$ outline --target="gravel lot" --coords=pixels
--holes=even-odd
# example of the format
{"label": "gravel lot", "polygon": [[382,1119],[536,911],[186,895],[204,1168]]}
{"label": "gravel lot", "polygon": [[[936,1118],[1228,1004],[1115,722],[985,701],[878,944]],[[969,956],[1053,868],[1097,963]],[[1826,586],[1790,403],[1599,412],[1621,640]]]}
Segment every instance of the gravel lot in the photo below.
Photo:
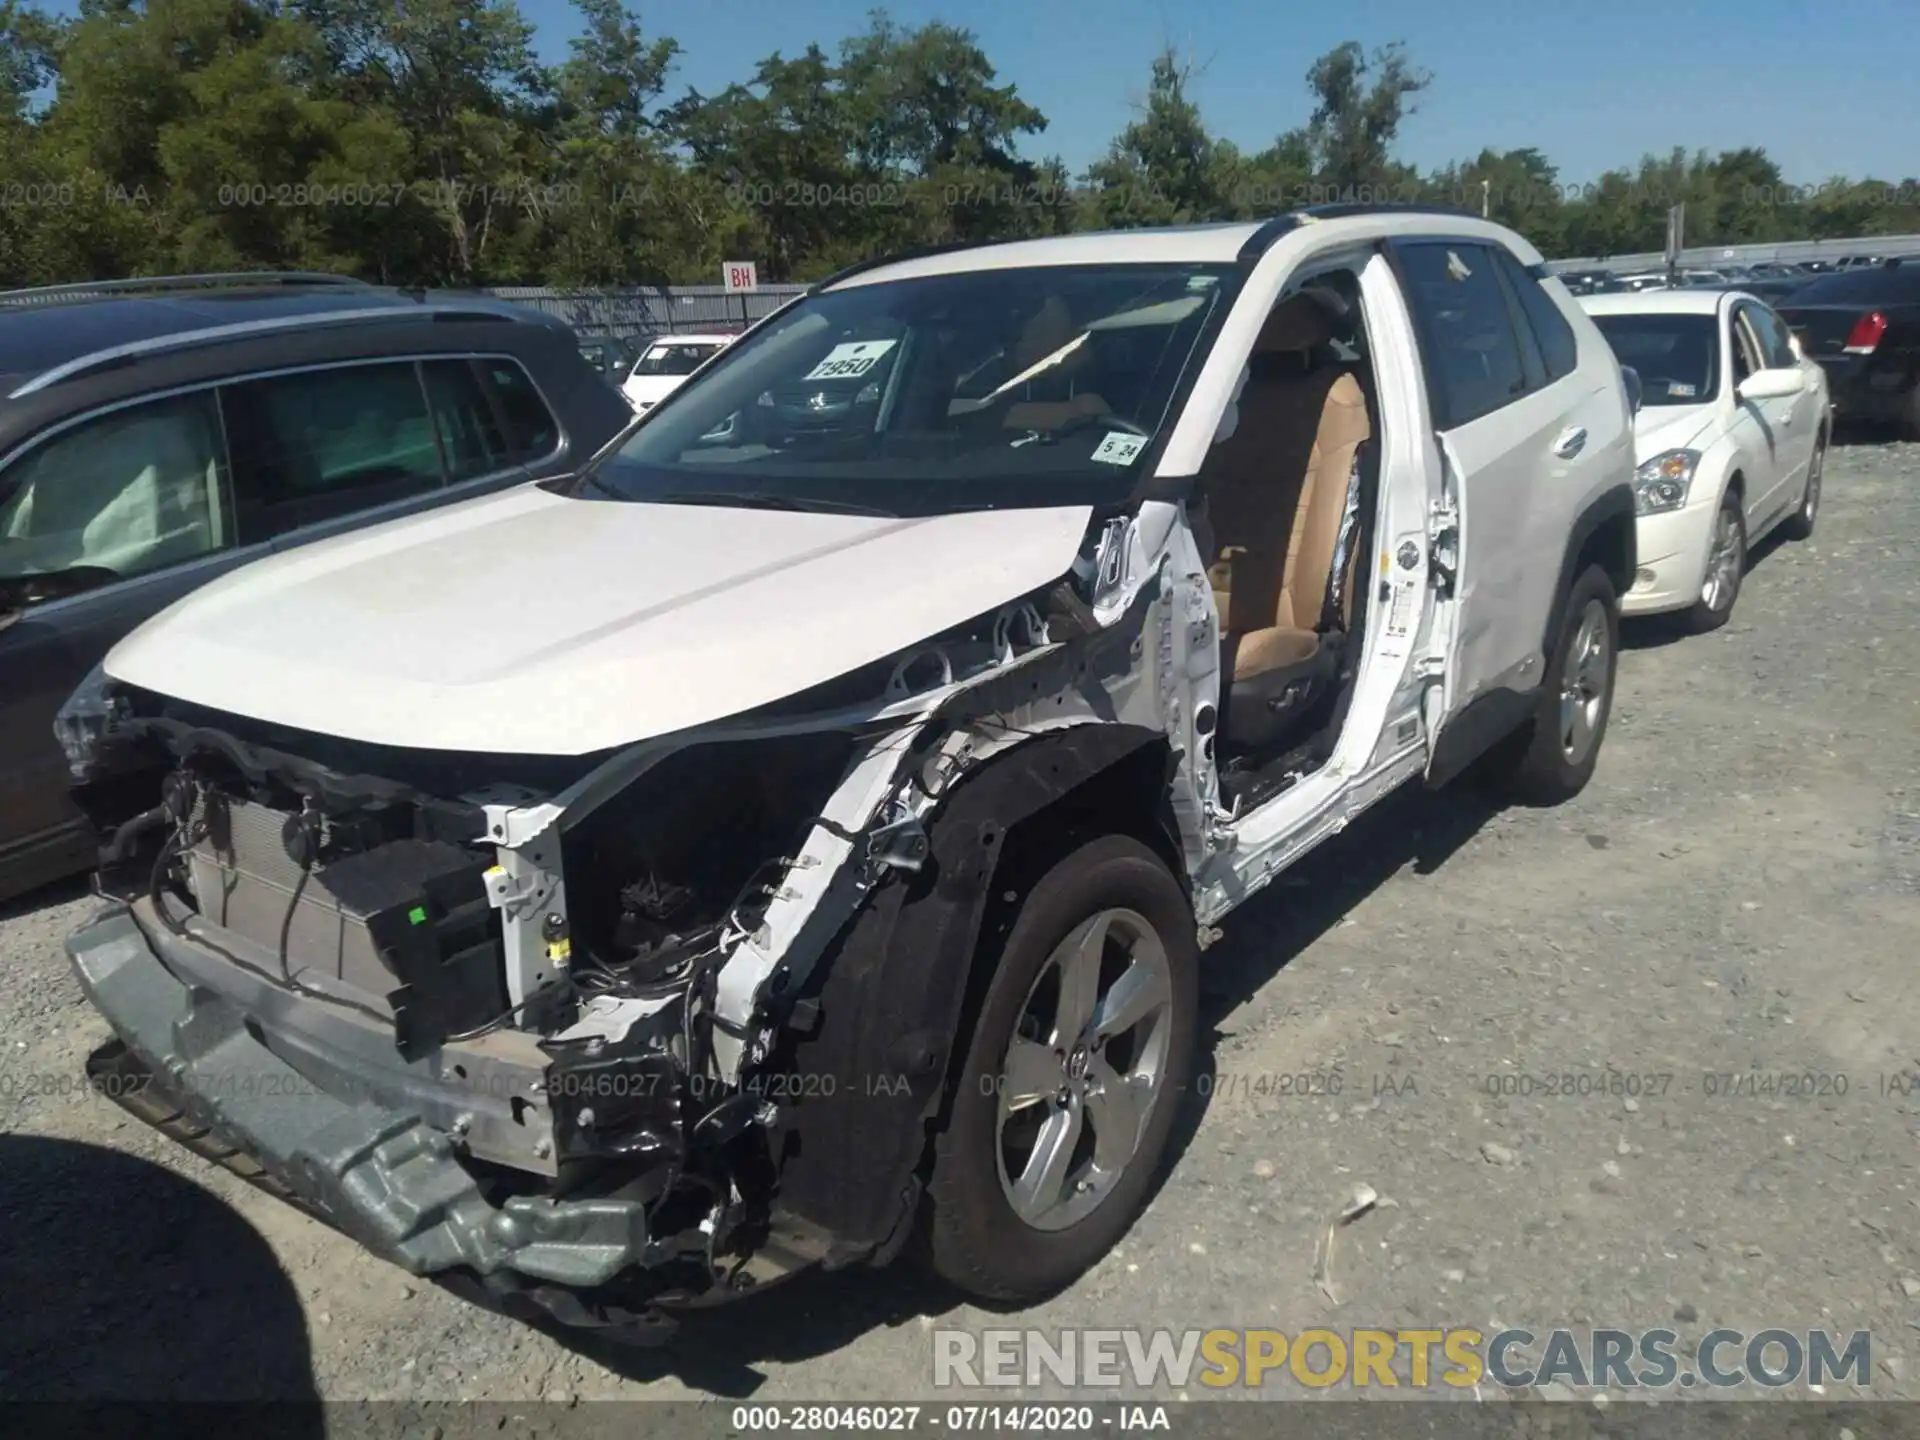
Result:
{"label": "gravel lot", "polygon": [[[1120,1251],[1064,1296],[1011,1322],[971,1308],[899,1271],[802,1281],[691,1328],[665,1353],[570,1343],[471,1308],[363,1255],[354,1245],[163,1141],[104,1101],[27,1091],[71,1085],[103,1029],[69,977],[60,939],[91,906],[76,886],[0,913],[0,1296],[0,1394],[23,1396],[430,1398],[640,1397],[893,1398],[931,1394],[933,1326],[1244,1326],[1666,1324],[1695,1339],[1713,1327],[1872,1330],[1879,1394],[1920,1395],[1920,1102],[1883,1078],[1920,1073],[1920,1000],[1910,982],[1920,928],[1920,446],[1858,445],[1833,453],[1817,537],[1762,549],[1730,627],[1696,640],[1630,628],[1609,742],[1594,784],[1568,808],[1491,813],[1467,795],[1401,795],[1232,921],[1207,978],[1213,1073],[1168,1182]],[[1652,1079],[1638,1098],[1494,1094],[1526,1077],[1602,1075],[1607,1068]],[[1326,1223],[1361,1182],[1387,1201],[1339,1235],[1326,1296],[1312,1273]],[[1707,1093],[1710,1075],[1828,1075],[1813,1096]],[[1341,1068],[1339,1096],[1280,1094],[1277,1078]]]}

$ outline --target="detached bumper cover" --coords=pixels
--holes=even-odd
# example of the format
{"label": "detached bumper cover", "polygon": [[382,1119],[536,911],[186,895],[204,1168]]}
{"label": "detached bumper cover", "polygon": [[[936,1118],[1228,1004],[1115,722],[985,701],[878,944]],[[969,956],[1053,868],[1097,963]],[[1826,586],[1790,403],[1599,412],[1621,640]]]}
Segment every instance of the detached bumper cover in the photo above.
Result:
{"label": "detached bumper cover", "polygon": [[152,940],[126,908],[110,910],[71,935],[66,945],[81,984],[125,1044],[193,1125],[246,1154],[322,1219],[382,1257],[413,1273],[470,1272],[486,1278],[508,1272],[578,1291],[603,1285],[631,1266],[663,1263],[675,1252],[650,1240],[641,1202],[609,1199],[554,1200],[516,1195],[494,1205],[461,1159],[454,1139],[416,1115],[373,1101],[346,1098],[322,1089],[267,1048],[235,1006],[214,991],[181,983],[159,959],[154,946],[191,946],[172,936]]}

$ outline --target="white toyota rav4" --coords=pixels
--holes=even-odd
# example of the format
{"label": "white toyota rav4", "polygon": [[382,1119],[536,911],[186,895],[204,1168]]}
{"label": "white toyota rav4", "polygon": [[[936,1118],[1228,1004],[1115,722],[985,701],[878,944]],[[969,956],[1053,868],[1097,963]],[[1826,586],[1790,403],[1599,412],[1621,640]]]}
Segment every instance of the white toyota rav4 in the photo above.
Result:
{"label": "white toyota rav4", "polygon": [[1195,1064],[1197,972],[1224,919],[1295,860],[1407,780],[1442,781],[1476,761],[1541,802],[1573,796],[1593,772],[1614,689],[1617,595],[1635,573],[1631,413],[1620,367],[1600,335],[1518,235],[1451,213],[1339,208],[1247,224],[1061,238],[923,253],[841,273],[756,327],[580,474],[300,549],[216,581],[121,643],[57,725],[103,839],[101,889],[119,901],[68,942],[82,983],[119,1035],[89,1067],[138,1113],[244,1169],[398,1264],[506,1309],[657,1336],[676,1314],[808,1267],[885,1262],[918,1233],[939,1272],[980,1296],[1036,1297],[1075,1277],[1118,1240],[1146,1199]]}

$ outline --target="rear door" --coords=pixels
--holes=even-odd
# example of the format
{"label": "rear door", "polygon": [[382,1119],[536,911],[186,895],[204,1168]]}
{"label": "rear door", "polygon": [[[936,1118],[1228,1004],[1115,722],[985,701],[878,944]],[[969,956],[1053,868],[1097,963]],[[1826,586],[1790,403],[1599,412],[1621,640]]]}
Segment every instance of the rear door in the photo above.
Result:
{"label": "rear door", "polygon": [[1477,702],[1485,701],[1490,722],[1515,718],[1524,695],[1541,681],[1544,621],[1549,601],[1541,576],[1556,574],[1565,536],[1557,532],[1566,508],[1553,492],[1587,488],[1582,470],[1588,437],[1579,422],[1581,395],[1570,327],[1535,322],[1507,269],[1537,285],[1515,258],[1499,246],[1476,241],[1422,239],[1391,244],[1395,267],[1419,334],[1430,408],[1443,464],[1431,544],[1443,584],[1429,668],[1443,671],[1441,695],[1429,701],[1430,774],[1446,769],[1438,741]]}
{"label": "rear door", "polygon": [[[1807,382],[1796,395],[1768,403],[1765,409],[1776,418],[1779,435],[1779,481],[1768,501],[1767,513],[1773,516],[1799,503],[1821,424],[1819,387]],[[1810,369],[1794,351],[1790,331],[1781,317],[1761,302],[1743,301],[1739,304],[1768,368],[1801,372],[1804,381],[1811,378],[1804,373]]]}

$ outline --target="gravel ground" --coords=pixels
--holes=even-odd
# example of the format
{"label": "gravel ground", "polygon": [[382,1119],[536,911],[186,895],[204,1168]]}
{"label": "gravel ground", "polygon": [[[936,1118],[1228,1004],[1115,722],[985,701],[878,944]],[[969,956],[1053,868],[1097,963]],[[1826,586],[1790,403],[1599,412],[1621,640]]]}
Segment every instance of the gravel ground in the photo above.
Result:
{"label": "gravel ground", "polygon": [[[934,1326],[1306,1326],[1667,1324],[1695,1340],[1711,1327],[1872,1330],[1878,1394],[1913,1396],[1920,1357],[1920,1102],[1887,1078],[1920,1073],[1920,1003],[1910,983],[1920,922],[1920,446],[1854,445],[1831,456],[1818,535],[1759,553],[1731,625],[1681,642],[1654,628],[1630,629],[1606,754],[1588,792],[1561,810],[1489,812],[1465,795],[1400,795],[1233,920],[1207,971],[1212,1080],[1193,1100],[1177,1167],[1120,1250],[1066,1294],[1011,1321],[972,1308],[900,1271],[801,1281],[691,1328],[665,1353],[571,1343],[465,1306],[172,1146],[106,1103],[69,1094],[86,1051],[106,1034],[69,977],[60,939],[92,905],[73,887],[0,913],[0,1295],[0,1395],[494,1399],[749,1396],[765,1400],[931,1396]],[[1496,1094],[1530,1077],[1602,1075],[1608,1069],[1649,1079],[1639,1097]],[[1340,1235],[1325,1293],[1313,1267],[1328,1220],[1362,1182],[1386,1199]],[[1812,1096],[1708,1093],[1711,1075],[1825,1075]],[[1339,1068],[1339,1096],[1283,1094],[1284,1078]]]}

